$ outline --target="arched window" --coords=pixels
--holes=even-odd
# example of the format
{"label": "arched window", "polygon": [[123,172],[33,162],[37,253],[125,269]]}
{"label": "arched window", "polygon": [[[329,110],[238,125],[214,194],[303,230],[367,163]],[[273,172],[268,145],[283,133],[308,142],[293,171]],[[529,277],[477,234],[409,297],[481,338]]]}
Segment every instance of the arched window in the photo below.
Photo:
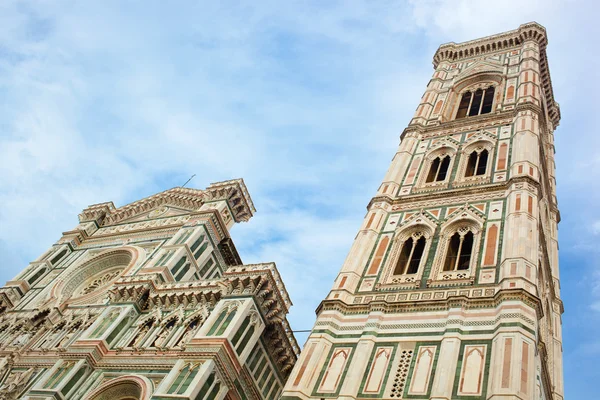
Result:
{"label": "arched window", "polygon": [[462,96],[456,116],[456,120],[468,116],[474,116],[486,114],[492,111],[495,89],[493,85],[484,89],[478,89],[473,92],[469,91],[465,92]]}
{"label": "arched window", "polygon": [[488,156],[488,152],[485,148],[482,152],[473,151],[469,156],[469,157],[465,174],[466,177],[485,175],[487,167]]}
{"label": "arched window", "polygon": [[199,364],[194,365],[190,363],[184,366],[180,371],[177,377],[173,382],[167,393],[170,394],[184,394],[189,387],[192,381],[195,377],[199,369]]}
{"label": "arched window", "polygon": [[443,271],[450,271],[465,270],[469,269],[473,247],[474,237],[472,231],[467,231],[464,235],[457,231],[450,239],[446,255]]}
{"label": "arched window", "polygon": [[415,241],[412,236],[403,243],[399,258],[394,271],[394,275],[414,274],[417,273],[424,252],[426,241],[425,236],[421,236]]}
{"label": "arched window", "polygon": [[430,168],[426,181],[428,183],[433,182],[444,181],[447,175],[450,163],[450,156],[447,155],[442,158],[437,156],[433,161]]}

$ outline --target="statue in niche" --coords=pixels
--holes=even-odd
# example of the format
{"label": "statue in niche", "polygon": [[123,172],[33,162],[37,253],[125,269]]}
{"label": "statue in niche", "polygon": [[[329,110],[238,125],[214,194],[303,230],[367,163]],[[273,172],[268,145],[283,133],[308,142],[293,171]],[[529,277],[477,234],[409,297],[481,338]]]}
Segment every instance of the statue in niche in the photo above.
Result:
{"label": "statue in niche", "polygon": [[163,329],[159,334],[155,340],[154,343],[154,347],[159,348],[164,348],[166,344],[168,336],[169,336],[173,329],[173,325],[171,324]]}
{"label": "statue in niche", "polygon": [[52,330],[40,343],[38,347],[42,349],[43,350],[48,350],[50,345],[51,345],[58,336],[60,332],[57,330]]}
{"label": "statue in niche", "polygon": [[18,335],[13,341],[11,345],[19,348],[23,346],[30,340],[31,336],[31,332],[27,331],[25,331]]}
{"label": "statue in niche", "polygon": [[11,364],[12,360],[13,362],[14,354],[12,353],[7,356],[1,359],[0,362],[0,376],[1,378],[4,374],[4,372],[7,368],[10,362]]}
{"label": "statue in niche", "polygon": [[65,349],[68,345],[70,341],[73,337],[75,334],[75,329],[71,329],[67,331],[67,332],[60,341],[57,346],[60,349]]}
{"label": "statue in niche", "polygon": [[20,394],[23,390],[27,384],[31,377],[35,371],[35,368],[31,368],[26,371],[22,372],[13,372],[0,387],[0,400],[14,400],[18,399]]}
{"label": "statue in niche", "polygon": [[131,340],[128,345],[128,347],[139,348],[143,341],[149,331],[149,330],[152,325],[150,324],[144,324],[137,333]]}
{"label": "statue in niche", "polygon": [[184,333],[177,343],[178,348],[185,348],[185,346],[191,339],[195,333],[198,327],[198,320],[194,320],[189,324]]}
{"label": "statue in niche", "polygon": [[187,344],[193,335],[194,334],[194,330],[192,329],[188,329],[184,334],[182,337],[182,339],[180,341],[180,345],[185,346],[183,345]]}

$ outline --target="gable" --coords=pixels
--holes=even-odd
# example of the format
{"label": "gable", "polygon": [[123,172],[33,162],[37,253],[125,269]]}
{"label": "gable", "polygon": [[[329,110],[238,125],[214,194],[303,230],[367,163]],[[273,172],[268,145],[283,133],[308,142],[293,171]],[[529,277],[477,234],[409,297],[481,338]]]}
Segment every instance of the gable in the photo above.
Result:
{"label": "gable", "polygon": [[125,219],[119,222],[119,224],[130,223],[153,220],[158,219],[176,216],[186,215],[190,214],[193,210],[186,210],[182,208],[171,206],[162,205],[153,208],[138,215],[133,216]]}

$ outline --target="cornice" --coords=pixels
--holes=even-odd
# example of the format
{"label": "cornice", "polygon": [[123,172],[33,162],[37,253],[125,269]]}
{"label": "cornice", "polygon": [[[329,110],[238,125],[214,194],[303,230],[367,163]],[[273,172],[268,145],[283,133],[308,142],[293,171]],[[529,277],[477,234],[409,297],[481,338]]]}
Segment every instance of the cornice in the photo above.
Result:
{"label": "cornice", "polygon": [[548,42],[545,28],[541,25],[535,22],[531,22],[522,25],[517,29],[460,43],[451,42],[440,45],[433,58],[433,64],[435,68],[443,61],[452,62],[458,61],[486,54],[494,53],[519,48],[526,40],[535,40],[541,48],[545,48]]}
{"label": "cornice", "polygon": [[483,115],[451,120],[433,125],[412,124],[405,128],[401,134],[399,139],[403,140],[410,133],[414,133],[426,138],[433,136],[441,131],[450,131],[450,130],[467,132],[511,124],[521,111],[531,111],[536,113],[540,116],[543,116],[543,111],[541,107],[530,102],[517,103],[514,108],[510,110],[500,111]]}
{"label": "cornice", "polygon": [[391,302],[384,300],[374,300],[368,303],[350,304],[338,299],[327,299],[321,302],[316,310],[316,314],[319,315],[324,311],[339,311],[345,314],[362,314],[366,315],[375,312],[382,312],[386,314],[431,311],[444,311],[453,308],[471,309],[494,308],[506,301],[521,301],[529,305],[535,309],[538,319],[543,316],[543,309],[542,304],[539,298],[523,289],[502,289],[496,293],[493,297],[469,297],[462,295],[451,296],[444,299],[435,299],[418,302],[407,300]]}
{"label": "cornice", "polygon": [[513,122],[516,115],[514,108],[513,110],[499,111],[493,113],[470,117],[466,118],[456,119],[431,125],[412,124],[405,128],[400,137],[402,140],[408,132],[415,132],[424,136],[433,134],[437,131],[450,130],[470,131],[505,125]]}
{"label": "cornice", "polygon": [[561,116],[559,104],[555,101],[549,69],[546,51],[546,47],[548,43],[546,29],[541,25],[535,22],[530,22],[520,26],[518,29],[461,43],[456,43],[452,42],[440,45],[433,58],[433,64],[436,69],[441,62],[457,62],[484,55],[490,55],[496,53],[519,48],[525,41],[534,41],[539,45],[540,51],[540,78],[542,86],[546,96],[550,118],[554,125],[558,127]]}
{"label": "cornice", "polygon": [[501,197],[513,184],[520,183],[527,183],[533,185],[538,191],[540,186],[539,182],[528,176],[521,176],[511,178],[505,182],[475,187],[464,187],[453,189],[449,189],[437,192],[429,192],[392,198],[386,195],[381,195],[373,197],[367,206],[368,210],[376,203],[385,203],[391,206],[404,205],[407,203],[416,203],[422,201],[431,201],[445,199],[452,200],[456,197],[462,197],[481,194],[490,194],[491,199],[496,196]]}
{"label": "cornice", "polygon": [[180,187],[176,187],[150,196],[118,208],[111,202],[101,203],[89,206],[79,214],[80,222],[94,221],[100,226],[104,226],[116,224],[126,219],[142,214],[162,205],[170,205],[191,211],[198,211],[203,204],[220,200],[227,201],[232,211],[233,217],[236,222],[247,221],[253,216],[256,210],[242,178],[221,182],[213,183],[205,190]]}

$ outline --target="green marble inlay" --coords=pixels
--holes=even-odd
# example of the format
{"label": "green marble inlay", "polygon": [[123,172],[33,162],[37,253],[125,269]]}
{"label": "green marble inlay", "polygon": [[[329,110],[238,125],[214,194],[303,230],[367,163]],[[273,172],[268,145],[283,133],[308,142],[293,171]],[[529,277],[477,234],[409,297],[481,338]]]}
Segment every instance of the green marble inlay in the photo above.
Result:
{"label": "green marble inlay", "polygon": [[[387,343],[383,342],[376,345],[371,353],[365,373],[359,389],[359,393],[362,398],[367,398],[380,399],[383,395],[386,388],[391,369],[397,350],[398,343],[388,342]],[[379,349],[384,347],[392,347],[392,349],[387,366],[387,370],[381,383],[381,387],[379,393],[364,393],[364,390],[367,383],[368,376],[375,361],[375,357]]]}
{"label": "green marble inlay", "polygon": [[[321,371],[313,389],[312,396],[317,396],[321,398],[337,398],[343,383],[345,381],[345,377],[352,362],[353,357],[356,350],[357,344],[355,343],[351,343],[347,344],[334,344],[331,349],[322,367]],[[343,348],[351,348],[350,353],[348,358],[345,364],[344,369],[340,377],[335,393],[319,393],[318,389],[327,371],[327,368],[336,350]]]}
{"label": "green marble inlay", "polygon": [[[491,362],[492,340],[474,340],[470,341],[461,341],[461,344],[453,387],[452,400],[485,400],[487,397],[487,390],[490,366]],[[466,395],[458,396],[458,392],[461,376],[465,346],[470,345],[487,345],[485,358],[485,362],[481,387],[481,396],[473,395]]]}

